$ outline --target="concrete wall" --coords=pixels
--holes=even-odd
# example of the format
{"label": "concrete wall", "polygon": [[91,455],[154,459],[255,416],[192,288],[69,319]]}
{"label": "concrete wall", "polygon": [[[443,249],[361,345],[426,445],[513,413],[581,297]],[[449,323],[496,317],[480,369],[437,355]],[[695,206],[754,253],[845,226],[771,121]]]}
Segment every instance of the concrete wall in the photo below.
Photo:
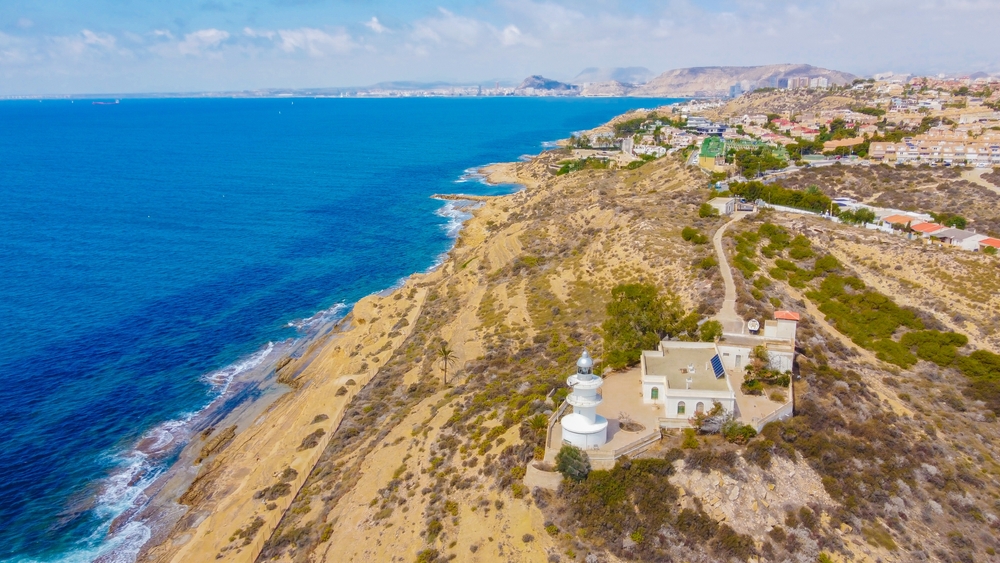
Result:
{"label": "concrete wall", "polygon": [[[661,404],[664,404],[663,418],[681,420],[686,420],[696,414],[698,402],[703,404],[703,411],[707,412],[712,409],[715,402],[719,402],[727,412],[733,412],[735,408],[735,395],[728,391],[711,391],[690,389],[692,390],[668,390],[667,395],[661,394]],[[654,385],[644,383],[644,393],[648,398],[650,388]],[[677,414],[678,407],[682,401],[685,406],[684,414]]]}
{"label": "concrete wall", "polygon": [[[643,404],[664,404],[666,397],[667,384],[666,383],[666,377],[647,376],[643,379],[642,386]],[[657,399],[652,399],[652,391],[654,387],[658,390],[658,395]]]}
{"label": "concrete wall", "polygon": [[745,367],[749,363],[749,359],[752,351],[752,347],[741,345],[728,344],[724,341],[718,342],[719,355],[724,367],[729,370],[742,374]]}

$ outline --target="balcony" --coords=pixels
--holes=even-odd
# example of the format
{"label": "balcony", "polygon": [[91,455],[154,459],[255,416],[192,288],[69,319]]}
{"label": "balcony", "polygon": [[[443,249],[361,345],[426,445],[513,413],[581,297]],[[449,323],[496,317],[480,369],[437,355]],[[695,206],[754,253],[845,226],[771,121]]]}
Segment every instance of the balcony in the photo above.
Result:
{"label": "balcony", "polygon": [[567,385],[574,389],[586,390],[597,389],[603,385],[603,379],[600,377],[595,375],[589,380],[580,380],[577,375],[573,375],[567,378]]}
{"label": "balcony", "polygon": [[571,394],[566,397],[566,402],[572,406],[584,408],[589,407],[597,407],[603,400],[603,395],[599,393],[592,396],[582,396]]}

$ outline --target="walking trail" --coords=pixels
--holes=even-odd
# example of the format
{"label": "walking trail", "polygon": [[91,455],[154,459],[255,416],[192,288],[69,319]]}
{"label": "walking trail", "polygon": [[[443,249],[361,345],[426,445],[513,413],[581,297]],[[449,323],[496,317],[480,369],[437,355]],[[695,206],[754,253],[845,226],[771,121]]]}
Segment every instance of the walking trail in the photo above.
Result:
{"label": "walking trail", "polygon": [[982,178],[983,174],[992,170],[988,168],[978,168],[962,172],[962,178],[986,188],[1000,195],[1000,187],[993,184]]}
{"label": "walking trail", "polygon": [[723,324],[723,333],[743,333],[743,321],[736,311],[736,289],[732,272],[723,248],[723,238],[727,228],[747,215],[747,212],[736,212],[731,220],[718,229],[713,238],[713,243],[717,256],[725,287],[725,296],[722,308],[715,318]]}

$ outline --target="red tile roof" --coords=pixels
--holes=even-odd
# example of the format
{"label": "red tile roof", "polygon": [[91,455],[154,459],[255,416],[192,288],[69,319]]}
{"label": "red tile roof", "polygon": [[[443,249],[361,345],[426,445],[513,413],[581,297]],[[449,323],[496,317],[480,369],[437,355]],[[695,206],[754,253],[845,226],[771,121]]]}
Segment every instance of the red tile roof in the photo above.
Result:
{"label": "red tile roof", "polygon": [[979,240],[979,244],[982,245],[991,246],[1000,249],[1000,239],[992,238],[987,238],[980,241]]}
{"label": "red tile roof", "polygon": [[795,312],[787,311],[775,311],[775,319],[784,320],[789,320],[800,321],[800,314]]}
{"label": "red tile roof", "polygon": [[915,220],[913,217],[905,215],[890,215],[882,219],[884,222],[892,224],[898,224],[905,225],[914,222]]}
{"label": "red tile roof", "polygon": [[933,223],[918,223],[920,224],[911,225],[912,230],[917,232],[926,233],[928,234],[944,229],[945,227],[939,224]]}

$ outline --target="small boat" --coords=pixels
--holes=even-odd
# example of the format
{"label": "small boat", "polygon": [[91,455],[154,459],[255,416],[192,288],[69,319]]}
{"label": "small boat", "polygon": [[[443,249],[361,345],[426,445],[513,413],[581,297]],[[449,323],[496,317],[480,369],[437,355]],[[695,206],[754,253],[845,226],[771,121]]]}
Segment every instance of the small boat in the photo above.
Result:
{"label": "small boat", "polygon": [[114,102],[96,101],[92,102],[93,105],[117,105],[121,102],[117,98]]}

